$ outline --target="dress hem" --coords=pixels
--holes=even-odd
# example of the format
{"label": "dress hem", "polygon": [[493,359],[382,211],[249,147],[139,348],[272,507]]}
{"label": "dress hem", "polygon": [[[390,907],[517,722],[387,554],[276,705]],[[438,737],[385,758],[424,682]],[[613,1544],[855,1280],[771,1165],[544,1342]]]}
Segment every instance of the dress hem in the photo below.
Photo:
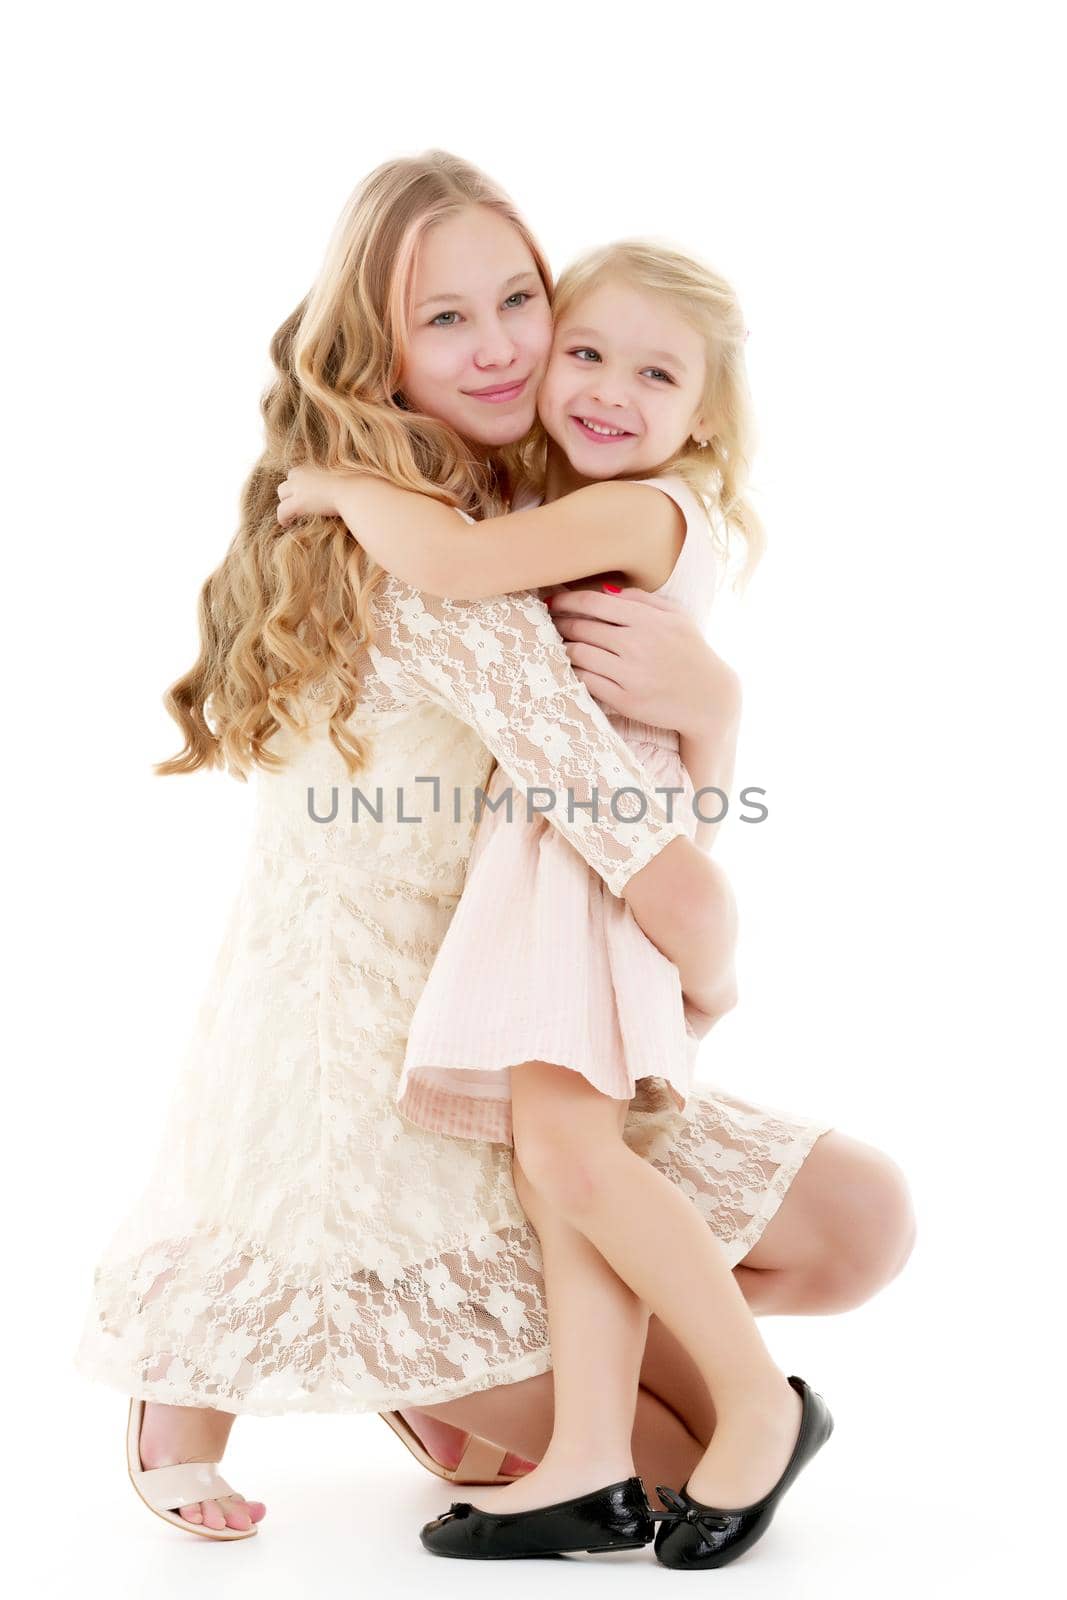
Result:
{"label": "dress hem", "polygon": [[[633,1103],[640,1083],[651,1078],[662,1082],[671,1093],[675,1113],[684,1115],[695,1086],[695,1079],[688,1074],[683,1087],[668,1071],[642,1070],[621,1094],[613,1094],[575,1062],[560,1062],[548,1052],[523,1056],[506,1062],[464,1061],[426,1063],[402,1075],[395,1102],[397,1109],[416,1126],[434,1134],[508,1145],[513,1145],[510,1084],[503,1076],[527,1061],[541,1061],[573,1071],[599,1093],[625,1103]],[[490,1072],[508,1083],[505,1092],[494,1093],[495,1085],[471,1083],[460,1079],[453,1085],[436,1077],[454,1071]]]}
{"label": "dress hem", "polygon": [[[239,1396],[217,1391],[207,1394],[190,1386],[180,1390],[165,1380],[146,1382],[121,1365],[93,1360],[82,1347],[75,1352],[72,1365],[83,1377],[132,1397],[165,1404],[215,1408],[237,1415],[270,1416],[297,1412],[361,1414],[442,1403],[504,1384],[518,1382],[551,1370],[551,1346],[547,1344],[472,1378],[463,1378],[406,1390],[378,1388],[373,1394],[297,1394],[283,1401],[257,1401],[253,1395]],[[720,1241],[731,1270],[750,1252],[781,1205],[795,1176],[821,1135],[832,1130],[835,1124],[812,1122],[796,1125],[790,1156],[779,1167],[774,1179],[765,1191],[759,1208],[742,1231],[728,1241]]]}

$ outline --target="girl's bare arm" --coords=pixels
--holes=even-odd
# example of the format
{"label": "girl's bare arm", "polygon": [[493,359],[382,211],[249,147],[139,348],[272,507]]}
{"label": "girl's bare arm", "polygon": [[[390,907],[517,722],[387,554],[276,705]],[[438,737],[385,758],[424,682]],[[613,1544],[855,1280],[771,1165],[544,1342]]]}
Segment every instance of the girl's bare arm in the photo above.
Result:
{"label": "girl's bare arm", "polygon": [[733,892],[721,867],[688,839],[675,838],[629,880],[621,893],[639,925],[653,944],[678,967],[683,994],[703,1018],[702,1033],[737,1003],[735,960],[737,913]]}
{"label": "girl's bare arm", "polygon": [[644,484],[612,481],[586,486],[549,504],[467,524],[458,516],[455,507],[366,473],[342,474],[295,466],[279,488],[279,519],[283,524],[303,515],[338,515],[370,556],[394,576],[428,594],[456,600],[474,600],[562,583],[597,572],[619,572],[640,586],[657,587],[669,575],[685,535],[685,518],[676,503],[660,489]]}

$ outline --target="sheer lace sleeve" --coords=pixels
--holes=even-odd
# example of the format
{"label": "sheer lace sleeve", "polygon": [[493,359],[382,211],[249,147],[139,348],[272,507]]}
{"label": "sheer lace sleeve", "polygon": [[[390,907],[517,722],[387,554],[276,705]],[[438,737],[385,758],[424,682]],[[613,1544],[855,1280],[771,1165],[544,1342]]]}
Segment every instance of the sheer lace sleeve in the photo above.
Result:
{"label": "sheer lace sleeve", "polygon": [[[687,836],[680,820],[671,821],[647,773],[576,675],[544,603],[528,591],[468,603],[430,597],[389,576],[373,599],[379,636],[370,651],[376,670],[396,689],[434,700],[475,729],[513,783],[513,818],[543,812],[615,894],[673,838]],[[474,805],[474,794],[461,797],[464,805]]]}

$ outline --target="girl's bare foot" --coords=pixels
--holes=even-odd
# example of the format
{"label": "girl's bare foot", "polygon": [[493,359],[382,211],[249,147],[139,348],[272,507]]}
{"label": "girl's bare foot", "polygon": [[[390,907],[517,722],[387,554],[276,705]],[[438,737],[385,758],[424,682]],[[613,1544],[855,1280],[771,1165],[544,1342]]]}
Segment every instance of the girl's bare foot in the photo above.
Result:
{"label": "girl's bare foot", "polygon": [[[399,1412],[437,1463],[448,1469],[454,1469],[458,1464],[470,1435],[448,1423],[423,1413],[415,1408]],[[536,1464],[510,1452],[504,1458],[501,1470],[508,1474],[525,1474],[532,1470]]]}
{"label": "girl's bare foot", "polygon": [[[146,1402],[140,1440],[141,1465],[147,1469],[188,1462],[216,1462],[221,1460],[234,1418],[233,1414],[208,1408],[175,1406]],[[265,1516],[266,1506],[261,1502],[249,1502],[236,1492],[231,1495],[179,1507],[180,1515],[191,1522],[215,1529],[227,1527],[246,1531]]]}
{"label": "girl's bare foot", "polygon": [[782,1375],[778,1384],[757,1398],[748,1397],[734,1405],[721,1404],[716,1397],[716,1424],[709,1446],[689,1477],[687,1492],[703,1504],[727,1510],[739,1509],[762,1499],[777,1484],[791,1456],[798,1437],[803,1410],[803,1399]]}

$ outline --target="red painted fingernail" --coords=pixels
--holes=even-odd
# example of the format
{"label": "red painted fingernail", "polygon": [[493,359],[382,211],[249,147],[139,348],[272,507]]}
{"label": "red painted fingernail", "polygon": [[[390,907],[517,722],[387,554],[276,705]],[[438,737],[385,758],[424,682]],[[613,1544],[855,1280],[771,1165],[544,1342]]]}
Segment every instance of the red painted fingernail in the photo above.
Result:
{"label": "red painted fingernail", "polygon": [[557,596],[554,594],[547,597],[545,601],[546,605],[551,605]]}
{"label": "red painted fingernail", "polygon": [[612,584],[606,583],[602,585],[603,590],[615,593],[621,593],[621,587]]}

